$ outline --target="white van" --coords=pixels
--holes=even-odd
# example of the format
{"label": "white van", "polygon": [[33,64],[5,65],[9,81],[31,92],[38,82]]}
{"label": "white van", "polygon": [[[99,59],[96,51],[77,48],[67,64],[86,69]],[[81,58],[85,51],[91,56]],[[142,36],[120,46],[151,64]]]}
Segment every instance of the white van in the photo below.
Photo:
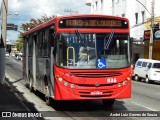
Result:
{"label": "white van", "polygon": [[160,61],[156,60],[148,59],[138,59],[135,65],[134,72],[134,79],[137,81],[141,79],[142,78],[144,78],[147,83],[150,83],[156,81],[160,81]]}

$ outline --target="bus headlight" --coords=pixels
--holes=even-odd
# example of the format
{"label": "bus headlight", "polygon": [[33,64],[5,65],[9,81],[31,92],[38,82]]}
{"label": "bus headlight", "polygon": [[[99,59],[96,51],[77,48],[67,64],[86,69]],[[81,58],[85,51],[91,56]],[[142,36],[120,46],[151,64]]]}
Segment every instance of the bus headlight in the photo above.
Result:
{"label": "bus headlight", "polygon": [[120,83],[118,83],[118,87],[121,87],[123,85]]}
{"label": "bus headlight", "polygon": [[122,85],[126,85],[127,81],[125,79],[122,83]]}
{"label": "bus headlight", "polygon": [[64,83],[64,86],[68,86],[68,82],[66,80]]}
{"label": "bus headlight", "polygon": [[127,80],[131,80],[130,76],[129,78],[128,76]]}
{"label": "bus headlight", "polygon": [[58,78],[58,81],[61,82],[64,80],[62,78]]}
{"label": "bus headlight", "polygon": [[74,88],[75,85],[74,84],[70,84],[70,87],[73,88]]}

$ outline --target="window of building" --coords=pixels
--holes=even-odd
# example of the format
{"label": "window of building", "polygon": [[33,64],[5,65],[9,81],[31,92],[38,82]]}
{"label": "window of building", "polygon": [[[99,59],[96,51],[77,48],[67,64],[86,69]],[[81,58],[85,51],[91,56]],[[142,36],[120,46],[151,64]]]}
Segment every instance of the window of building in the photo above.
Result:
{"label": "window of building", "polygon": [[94,9],[96,12],[97,8],[98,2],[96,1],[94,4]]}
{"label": "window of building", "polygon": [[159,25],[160,27],[159,23],[154,23],[154,29],[160,29],[160,28]]}
{"label": "window of building", "polygon": [[122,14],[122,17],[125,17],[125,14]]}
{"label": "window of building", "polygon": [[94,5],[90,6],[92,7],[92,13],[94,11],[95,7]]}
{"label": "window of building", "polygon": [[119,0],[115,0],[116,5],[118,2],[119,4]]}
{"label": "window of building", "polygon": [[100,7],[101,8],[103,8],[103,0],[101,0]]}
{"label": "window of building", "polygon": [[145,11],[142,11],[142,24],[144,21],[144,15]]}
{"label": "window of building", "polygon": [[95,10],[97,10],[98,4],[97,0],[96,3]]}
{"label": "window of building", "polygon": [[135,17],[136,23],[134,24],[138,24],[138,13],[135,13]]}

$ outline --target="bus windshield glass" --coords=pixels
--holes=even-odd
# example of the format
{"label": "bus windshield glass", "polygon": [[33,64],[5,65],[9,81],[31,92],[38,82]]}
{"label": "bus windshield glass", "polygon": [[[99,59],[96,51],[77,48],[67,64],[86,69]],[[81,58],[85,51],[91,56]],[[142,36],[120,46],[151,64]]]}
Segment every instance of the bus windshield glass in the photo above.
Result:
{"label": "bus windshield glass", "polygon": [[62,67],[70,69],[115,69],[128,67],[130,64],[130,45],[129,34],[125,33],[116,33],[113,31],[110,33],[80,33],[76,30],[75,33],[59,33],[57,37],[56,60],[56,64],[60,67]]}

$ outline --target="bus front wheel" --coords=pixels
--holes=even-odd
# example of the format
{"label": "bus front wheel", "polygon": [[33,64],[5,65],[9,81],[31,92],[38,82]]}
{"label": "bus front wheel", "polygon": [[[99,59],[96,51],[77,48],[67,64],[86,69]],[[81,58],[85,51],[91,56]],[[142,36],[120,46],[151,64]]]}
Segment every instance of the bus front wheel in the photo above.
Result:
{"label": "bus front wheel", "polygon": [[103,99],[102,102],[104,106],[108,106],[109,107],[113,106],[115,99],[107,99],[109,100]]}

